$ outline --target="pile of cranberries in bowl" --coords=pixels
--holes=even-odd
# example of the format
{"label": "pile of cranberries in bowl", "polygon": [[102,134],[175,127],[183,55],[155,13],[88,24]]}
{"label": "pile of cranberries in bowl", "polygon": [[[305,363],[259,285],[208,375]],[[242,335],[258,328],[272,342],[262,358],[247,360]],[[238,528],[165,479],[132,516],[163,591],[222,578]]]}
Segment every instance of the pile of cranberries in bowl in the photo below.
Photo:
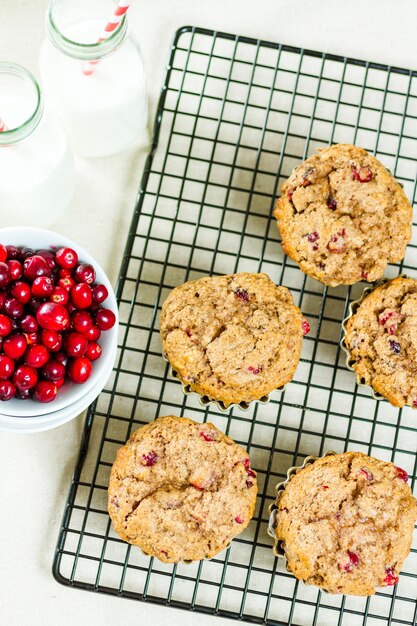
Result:
{"label": "pile of cranberries in bowl", "polygon": [[93,266],[79,260],[76,251],[68,247],[35,250],[0,244],[0,401],[7,401],[13,398],[30,399],[45,403],[55,401],[58,391],[67,379],[79,385],[85,383],[91,376],[94,361],[100,358],[102,350],[99,341],[102,332],[110,330],[117,320],[114,312],[104,306],[109,292],[105,285],[96,283],[96,274]]}

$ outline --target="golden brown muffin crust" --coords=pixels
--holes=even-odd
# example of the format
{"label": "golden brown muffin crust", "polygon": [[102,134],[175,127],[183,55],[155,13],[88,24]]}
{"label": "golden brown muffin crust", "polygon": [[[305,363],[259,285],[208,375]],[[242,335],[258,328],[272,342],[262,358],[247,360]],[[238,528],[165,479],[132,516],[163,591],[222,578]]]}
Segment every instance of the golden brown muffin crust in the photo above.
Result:
{"label": "golden brown muffin crust", "polygon": [[286,486],[278,505],[276,535],[283,542],[289,570],[298,578],[333,593],[342,593],[354,595],[372,595],[377,587],[395,585],[404,560],[410,550],[414,525],[417,518],[417,503],[406,483],[408,476],[403,470],[388,462],[381,461],[358,452],[349,452],[322,458],[300,470]]}
{"label": "golden brown muffin crust", "polygon": [[373,389],[388,399],[393,405],[401,407],[407,405],[417,408],[417,280],[404,277],[399,277],[375,288],[363,301],[355,313],[347,322],[344,343],[350,354],[350,362],[360,382],[371,385]]}
{"label": "golden brown muffin crust", "polygon": [[274,214],[277,219],[284,251],[295,261],[305,273],[327,285],[352,284],[362,280],[372,282],[380,278],[389,262],[397,262],[403,259],[406,246],[411,237],[412,208],[402,188],[382,163],[361,148],[346,144],[338,144],[320,150],[295,169],[289,178],[282,186],[282,195],[276,203]]}
{"label": "golden brown muffin crust", "polygon": [[277,287],[266,274],[242,273],[216,277],[207,277],[186,283],[174,289],[169,295],[162,308],[160,327],[164,354],[182,382],[201,395],[230,404],[260,399],[291,380],[299,361],[303,336],[302,315],[298,307],[294,305],[291,293],[284,287]]}
{"label": "golden brown muffin crust", "polygon": [[116,531],[122,539],[141,548],[145,552],[165,562],[191,561],[210,558],[226,547],[234,537],[242,532],[249,523],[254,513],[257,491],[256,473],[252,470],[247,452],[210,423],[201,424],[185,418],[169,416],[161,418],[137,430],[123,447],[119,449],[111,473],[108,495],[108,510]]}

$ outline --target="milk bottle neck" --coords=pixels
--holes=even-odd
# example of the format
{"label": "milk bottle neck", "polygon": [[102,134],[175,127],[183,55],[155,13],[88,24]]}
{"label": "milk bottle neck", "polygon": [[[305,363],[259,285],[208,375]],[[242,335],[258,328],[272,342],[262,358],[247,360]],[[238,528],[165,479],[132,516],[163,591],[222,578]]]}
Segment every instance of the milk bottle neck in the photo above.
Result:
{"label": "milk bottle neck", "polygon": [[38,126],[43,116],[43,99],[39,85],[31,73],[23,67],[17,64],[4,62],[0,62],[0,116],[7,129],[0,133],[0,146],[8,146],[19,143],[30,136]]}
{"label": "milk bottle neck", "polygon": [[102,20],[105,24],[102,5],[99,13],[94,13],[94,3],[89,0],[84,0],[81,4],[70,0],[51,0],[46,16],[46,28],[48,36],[51,41],[60,52],[75,59],[85,61],[92,61],[101,59],[107,56],[117,49],[125,40],[128,30],[128,23],[125,15],[120,24],[112,34],[103,41],[97,41],[86,43],[74,40],[73,36],[66,31],[75,23],[87,21],[96,20]]}

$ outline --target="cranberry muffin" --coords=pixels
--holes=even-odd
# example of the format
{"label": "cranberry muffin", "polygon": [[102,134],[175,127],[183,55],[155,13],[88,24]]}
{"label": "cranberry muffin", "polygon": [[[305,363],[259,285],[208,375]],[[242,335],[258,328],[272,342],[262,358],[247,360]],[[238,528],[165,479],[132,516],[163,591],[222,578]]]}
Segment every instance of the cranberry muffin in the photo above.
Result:
{"label": "cranberry muffin", "polygon": [[290,479],[278,501],[276,535],[284,549],[288,568],[298,579],[317,586],[329,592],[363,596],[373,595],[378,587],[391,586],[397,583],[403,562],[410,550],[414,525],[417,519],[417,503],[407,483],[408,477],[407,473],[393,464],[370,457],[358,452],[349,452],[322,457],[302,468]]}
{"label": "cranberry muffin", "polygon": [[162,308],[160,327],[163,351],[180,380],[192,390],[203,396],[223,402],[226,407],[233,403],[248,403],[262,398],[291,380],[299,362],[303,334],[308,330],[308,326],[287,288],[276,286],[266,274],[241,273],[230,275],[204,278],[186,283],[174,289],[169,295]]}
{"label": "cranberry muffin", "polygon": [[377,392],[389,400],[392,405],[401,407],[405,405],[417,408],[417,280],[400,276],[377,287],[363,300],[355,312],[347,321],[344,345],[349,353],[349,364],[354,370],[360,383],[369,385]]}
{"label": "cranberry muffin", "polygon": [[373,282],[381,277],[388,263],[401,261],[411,236],[412,208],[402,188],[382,163],[361,148],[345,144],[338,144],[320,150],[295,169],[289,178],[282,186],[282,195],[276,203],[274,214],[277,219],[284,251],[295,261],[306,274],[332,287],[343,284],[350,285],[362,280]]}
{"label": "cranberry muffin", "polygon": [[137,430],[123,447],[119,449],[111,473],[108,494],[108,508],[115,530],[124,541],[140,547],[145,553],[168,563],[208,559],[227,547],[230,542],[247,527],[254,513],[257,491],[256,473],[252,470],[249,456],[246,451],[210,423],[201,424],[185,418],[165,416]]}

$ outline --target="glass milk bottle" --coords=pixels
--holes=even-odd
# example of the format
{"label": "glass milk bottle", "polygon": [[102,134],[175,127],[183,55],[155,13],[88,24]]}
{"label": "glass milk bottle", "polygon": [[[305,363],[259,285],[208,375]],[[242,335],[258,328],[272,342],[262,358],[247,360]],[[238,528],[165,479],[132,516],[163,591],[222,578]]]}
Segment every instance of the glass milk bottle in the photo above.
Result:
{"label": "glass milk bottle", "polygon": [[101,157],[118,153],[141,139],[146,141],[147,105],[144,65],[139,47],[134,37],[128,31],[126,15],[108,38],[102,41],[97,41],[116,5],[110,0],[51,0],[46,19],[47,37],[40,52],[40,68],[43,85],[49,103],[62,119],[70,137],[73,149],[78,155],[88,157]]}
{"label": "glass milk bottle", "polygon": [[73,162],[66,134],[57,116],[44,109],[41,90],[33,76],[24,68],[19,65],[1,62],[0,70],[0,226],[31,226],[50,227],[66,209],[72,196],[74,180]]}

